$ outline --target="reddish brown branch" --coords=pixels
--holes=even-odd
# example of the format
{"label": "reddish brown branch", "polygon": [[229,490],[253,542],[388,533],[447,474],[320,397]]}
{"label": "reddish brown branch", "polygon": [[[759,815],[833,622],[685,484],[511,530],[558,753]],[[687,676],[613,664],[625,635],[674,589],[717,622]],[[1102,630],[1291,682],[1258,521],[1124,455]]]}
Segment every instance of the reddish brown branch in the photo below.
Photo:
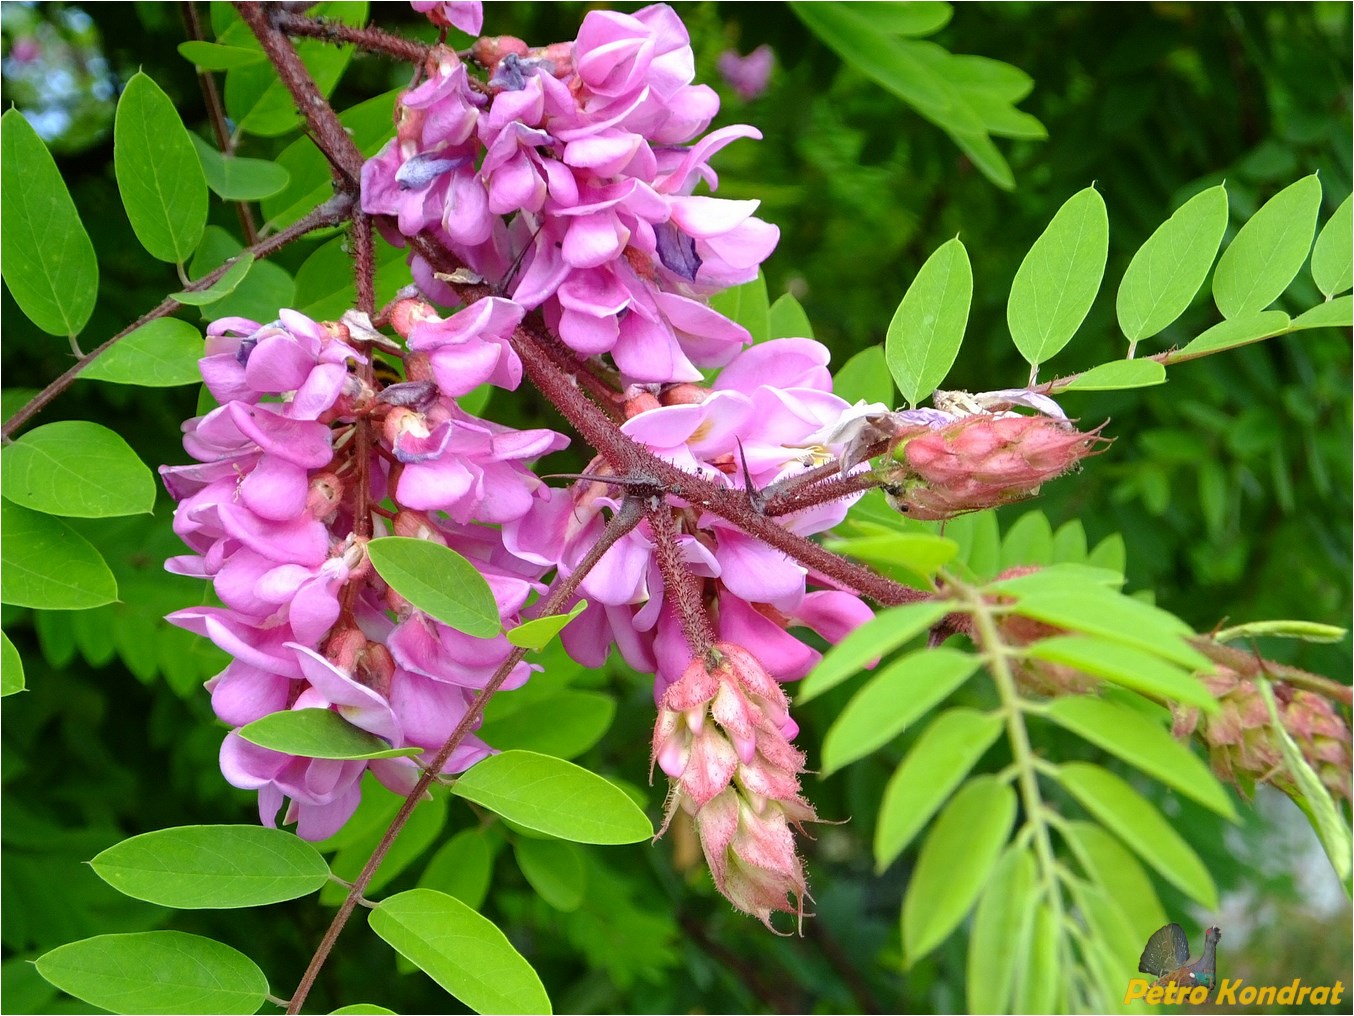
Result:
{"label": "reddish brown branch", "polygon": [[431,52],[432,46],[389,33],[375,27],[356,28],[328,19],[318,19],[282,10],[274,15],[274,22],[279,29],[289,35],[313,38],[335,45],[351,44],[363,50],[391,57],[420,66]]}

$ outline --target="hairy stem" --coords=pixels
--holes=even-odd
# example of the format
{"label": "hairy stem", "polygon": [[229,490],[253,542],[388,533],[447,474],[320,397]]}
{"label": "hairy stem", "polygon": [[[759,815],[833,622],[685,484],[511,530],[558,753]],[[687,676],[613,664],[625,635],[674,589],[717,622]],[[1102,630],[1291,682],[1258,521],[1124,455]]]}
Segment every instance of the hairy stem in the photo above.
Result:
{"label": "hairy stem", "polygon": [[648,497],[645,513],[649,520],[655,544],[656,556],[663,579],[666,594],[680,619],[688,646],[695,657],[704,657],[716,640],[716,635],[705,607],[702,580],[692,572],[683,557],[671,508],[659,491]]}
{"label": "hairy stem", "polygon": [[385,31],[375,27],[355,28],[333,20],[315,18],[283,10],[274,15],[274,24],[287,35],[309,37],[335,45],[353,44],[360,49],[415,64],[421,64],[431,53],[433,47]]}

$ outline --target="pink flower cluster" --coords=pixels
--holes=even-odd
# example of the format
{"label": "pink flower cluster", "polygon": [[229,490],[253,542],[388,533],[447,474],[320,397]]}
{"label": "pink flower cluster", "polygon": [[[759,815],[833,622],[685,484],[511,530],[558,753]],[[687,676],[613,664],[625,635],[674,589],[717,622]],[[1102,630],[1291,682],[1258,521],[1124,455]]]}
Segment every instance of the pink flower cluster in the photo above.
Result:
{"label": "pink flower cluster", "polygon": [[[514,386],[513,360],[501,354],[522,310],[506,300],[486,299],[443,321],[425,305],[412,307],[398,322],[411,347],[409,380],[382,388],[372,378],[363,349],[391,345],[358,313],[324,326],[288,309],[271,325],[230,317],[211,324],[201,371],[220,407],[184,424],[184,445],[196,464],[160,468],[167,489],[178,501],[173,528],[194,553],[169,560],[169,571],[209,579],[221,604],[178,611],[168,619],[211,640],[234,658],[209,684],[214,711],[231,728],[220,754],[224,774],[237,787],[258,790],[261,820],[273,826],[285,799],[301,836],[318,840],[335,832],[355,810],[365,769],[397,793],[410,790],[419,773],[410,758],[361,761],[302,758],[260,747],[239,736],[237,728],[280,710],[329,709],[396,747],[440,748],[511,649],[505,637],[474,638],[431,619],[398,596],[375,574],[365,549],[370,535],[394,534],[438,541],[474,561],[488,581],[505,622],[512,623],[538,582],[542,569],[507,550],[492,523],[507,524],[525,515],[549,493],[523,463],[567,443],[552,431],[518,432],[471,416],[456,406],[467,376]],[[491,750],[472,736],[448,760],[444,772],[461,772]],[[505,687],[521,686],[530,669],[519,663]],[[372,508],[387,497],[396,510]]]}
{"label": "pink flower cluster", "polygon": [[[540,307],[553,332],[583,357],[609,353],[624,376],[639,383],[700,380],[700,368],[723,366],[749,340],[746,330],[709,308],[703,296],[752,279],[779,239],[777,229],[753,216],[759,202],[726,200],[692,193],[700,181],[718,185],[708,159],[736,138],[761,136],[750,126],[723,127],[688,147],[719,109],[717,95],[705,85],[693,85],[694,61],[685,27],[671,8],[657,3],[632,15],[596,10],[587,15],[574,42],[533,49],[514,37],[481,39],[471,52],[488,75],[487,83],[471,77],[456,54],[440,46],[429,61],[424,81],[401,97],[396,138],[363,168],[362,202],[365,212],[392,217],[392,241],[427,232],[528,311]],[[417,255],[413,271],[424,292],[446,304],[456,298]]]}

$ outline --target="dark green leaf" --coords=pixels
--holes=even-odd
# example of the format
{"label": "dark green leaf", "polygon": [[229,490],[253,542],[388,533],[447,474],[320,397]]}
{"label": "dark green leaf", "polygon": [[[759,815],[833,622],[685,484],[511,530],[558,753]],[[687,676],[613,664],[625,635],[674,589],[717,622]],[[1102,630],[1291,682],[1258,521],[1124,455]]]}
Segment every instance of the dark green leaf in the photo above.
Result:
{"label": "dark green leaf", "polygon": [[1025,938],[1021,933],[1029,911],[1028,904],[1035,887],[1036,869],[1034,858],[1027,849],[1010,848],[1003,855],[992,872],[991,878],[983,892],[976,911],[969,943],[966,985],[968,1008],[973,1014],[1010,1012],[1019,949],[1014,946]]}
{"label": "dark green leaf", "polygon": [[886,744],[966,681],[978,667],[980,661],[976,656],[953,649],[941,648],[916,650],[900,658],[872,677],[855,695],[829,729],[824,742],[822,772],[828,775]]}
{"label": "dark green leaf", "polygon": [[1287,314],[1276,310],[1250,314],[1221,322],[1211,327],[1187,344],[1183,349],[1171,355],[1168,362],[1172,364],[1248,344],[1286,332],[1291,325]]}
{"label": "dark green leaf", "polygon": [[424,749],[415,747],[393,748],[385,741],[373,734],[354,726],[330,709],[306,708],[271,713],[240,728],[238,733],[245,740],[265,748],[301,757],[335,759],[373,759],[420,755]]}
{"label": "dark green leaf", "polygon": [[886,609],[848,635],[826,653],[822,661],[799,686],[795,698],[801,704],[821,694],[862,670],[870,661],[883,656],[925,631],[954,607],[948,602],[925,601]]}
{"label": "dark green leaf", "polygon": [[870,346],[851,357],[834,375],[833,392],[852,405],[859,402],[879,403],[891,408],[895,405],[894,388],[888,369],[883,348],[878,345]]}
{"label": "dark green leaf", "polygon": [[456,780],[452,792],[479,804],[528,829],[580,843],[618,844],[636,842],[653,836],[651,822],[625,792],[603,778],[569,762],[533,752],[514,750],[485,758]]}
{"label": "dark green leaf", "polygon": [[911,966],[941,943],[965,917],[986,884],[1011,832],[1017,805],[1015,793],[1009,785],[993,776],[981,776],[967,783],[945,807],[923,843],[902,909],[902,932],[905,960]]}
{"label": "dark green leaf", "polygon": [[1133,359],[1116,361],[1099,365],[1082,373],[1071,383],[1057,389],[1058,391],[1121,390],[1163,384],[1167,378],[1164,366],[1159,361]]}
{"label": "dark green leaf", "polygon": [[500,633],[501,623],[497,605],[489,585],[473,564],[450,548],[425,540],[403,537],[389,537],[372,540],[367,547],[373,566],[392,588],[414,606],[452,628],[478,638],[490,638]]}
{"label": "dark green leaf", "polygon": [[542,649],[552,641],[568,623],[577,617],[587,606],[587,600],[580,600],[568,613],[546,616],[527,621],[506,632],[507,640],[514,646],[537,650]]}
{"label": "dark green leaf", "polygon": [[102,851],[90,863],[98,875],[123,894],[164,906],[186,909],[238,908],[264,905],[308,895],[326,884],[330,871],[315,847],[286,831],[253,826],[216,825],[169,828],[134,836]]}
{"label": "dark green leaf", "polygon": [[1354,287],[1354,197],[1347,197],[1321,230],[1312,253],[1311,266],[1313,278],[1321,292],[1329,299]]}
{"label": "dark green leaf", "polygon": [[1057,774],[1058,781],[1091,815],[1117,836],[1168,881],[1205,908],[1212,910],[1217,908],[1217,892],[1211,876],[1196,854],[1162,814],[1121,778],[1097,766],[1087,763],[1075,762],[1062,765]]}
{"label": "dark green leaf", "polygon": [[791,337],[814,338],[812,326],[801,304],[791,293],[784,293],[771,304],[768,315],[769,339]]}
{"label": "dark green leaf", "polygon": [[114,166],[119,189],[129,218],[139,241],[151,255],[162,261],[185,264],[202,237],[208,210],[208,192],[202,168],[189,134],[171,100],[150,77],[139,71],[127,84],[119,100],[114,129]]}
{"label": "dark green leaf", "polygon": [[483,828],[470,828],[457,833],[436,852],[428,863],[419,879],[418,887],[432,889],[455,897],[473,909],[479,909],[487,896],[491,880],[494,854],[489,841],[489,832]]}
{"label": "dark green leaf", "polygon": [[26,683],[22,658],[6,633],[0,632],[0,698],[26,690]]}
{"label": "dark green leaf", "polygon": [[113,602],[118,596],[115,579],[99,552],[81,536],[57,518],[23,508],[5,498],[0,500],[0,517],[3,534],[0,538],[0,598],[5,603],[51,610],[81,610]]}
{"label": "dark green leaf", "polygon": [[198,40],[189,40],[178,45],[177,50],[184,58],[203,70],[214,71],[223,71],[242,66],[265,62],[267,58],[260,47],[249,48],[219,44]]}
{"label": "dark green leaf", "polygon": [[583,901],[586,888],[586,871],[580,849],[575,844],[555,839],[539,839],[521,836],[514,845],[514,853],[519,867],[529,883],[548,904],[557,910],[567,912],[577,910]]}
{"label": "dark green leaf", "polygon": [[1029,364],[1036,366],[1057,354],[1071,340],[1092,306],[1103,277],[1108,251],[1108,217],[1102,196],[1091,186],[1068,198],[1026,256],[1014,278],[1007,308],[1008,327],[1019,351]]}
{"label": "dark green leaf", "polygon": [[1132,344],[1155,335],[1171,324],[1185,311],[1204,282],[1216,256],[1228,223],[1228,201],[1225,187],[1221,184],[1196,194],[1161,225],[1135,254],[1120,285],[1116,306],[1120,327]]}
{"label": "dark green leaf", "polygon": [[[378,894],[425,854],[428,849],[440,838],[446,826],[450,797],[437,786],[430,796],[419,802],[385,856],[366,889],[368,895]],[[347,887],[341,883],[356,880],[371,856],[378,842],[386,834],[386,826],[372,831],[371,835],[341,849],[332,859],[331,866],[334,876],[341,881],[331,881],[323,887],[319,898],[321,905],[338,907],[347,894]]]}
{"label": "dark green leaf", "polygon": [[229,268],[217,281],[207,288],[199,290],[185,290],[171,294],[171,298],[184,305],[205,306],[216,303],[235,292],[250,271],[254,264],[254,255],[246,252],[237,256]]}
{"label": "dark green leaf", "polygon": [[765,277],[759,272],[757,277],[749,282],[725,289],[713,295],[709,301],[711,307],[747,330],[753,343],[758,343],[770,338],[769,301]]}
{"label": "dark green leaf", "polygon": [[1214,274],[1213,294],[1218,308],[1227,319],[1249,317],[1262,311],[1281,295],[1300,270],[1311,248],[1321,201],[1321,183],[1314,173],[1285,188],[1263,205],[1239,231],[1220,259]]}
{"label": "dark green leaf", "polygon": [[253,1014],[261,1007],[269,990],[266,978],[256,964],[245,955],[224,944],[200,936],[167,930],[125,934],[102,935],[64,945],[36,959],[37,967],[42,976],[68,994],[113,1013],[140,1014]]}
{"label": "dark green leaf", "polygon": [[495,716],[492,706],[479,733],[488,742],[499,748],[518,748],[566,759],[574,758],[594,746],[608,730],[615,715],[616,704],[614,698],[601,692],[566,689],[531,702],[501,716]]}
{"label": "dark green leaf", "polygon": [[1001,733],[1004,724],[1000,715],[982,713],[965,708],[947,710],[924,730],[890,779],[881,803],[874,841],[875,869],[881,873],[901,854]]}
{"label": "dark green leaf", "polygon": [[198,362],[204,355],[203,337],[197,328],[187,322],[173,318],[159,318],[149,322],[125,336],[96,359],[80,374],[80,378],[147,387],[169,387],[199,383],[201,379]]}
{"label": "dark green leaf", "polygon": [[227,156],[196,135],[189,135],[196,148],[208,187],[225,201],[256,201],[281,192],[290,180],[286,169],[269,160]]}
{"label": "dark green leaf", "polygon": [[51,154],[35,130],[17,110],[9,109],[0,118],[0,161],[7,169],[0,177],[0,216],[4,223],[4,278],[19,308],[41,331],[60,336],[76,336],[88,321],[97,297],[99,274],[94,248]]}
{"label": "dark green leaf", "polygon": [[1133,765],[1162,783],[1190,797],[1224,817],[1235,820],[1236,814],[1232,801],[1204,763],[1159,725],[1137,711],[1104,699],[1089,697],[1066,697],[1051,702],[1045,714],[1059,725]]}
{"label": "dark green leaf", "polygon": [[155,479],[121,436],[100,425],[84,421],[59,421],[28,432],[3,450],[0,465],[5,498],[24,507],[54,515],[89,518],[137,514],[152,511],[155,499]]}
{"label": "dark green leaf", "polygon": [[[322,245],[307,258],[296,274],[295,309],[317,321],[336,320],[356,303],[351,254],[346,250],[347,238],[341,235]],[[405,251],[392,247],[377,235],[375,246],[375,293],[378,306],[390,301],[402,286],[407,286],[410,280]],[[475,413],[463,397],[457,401],[469,412]]]}
{"label": "dark green leaf", "polygon": [[912,406],[931,393],[944,379],[954,362],[964,335],[972,297],[972,275],[967,250],[956,237],[940,246],[926,261],[910,285],[892,319],[887,332],[885,347],[889,371],[907,403]]}

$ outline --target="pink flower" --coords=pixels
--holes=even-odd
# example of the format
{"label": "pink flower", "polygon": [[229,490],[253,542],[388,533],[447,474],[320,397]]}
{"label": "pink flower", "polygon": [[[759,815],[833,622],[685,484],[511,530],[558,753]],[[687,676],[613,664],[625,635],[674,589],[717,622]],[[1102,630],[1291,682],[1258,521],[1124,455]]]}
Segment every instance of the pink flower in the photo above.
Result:
{"label": "pink flower", "polygon": [[411,6],[418,12],[425,13],[433,24],[454,27],[473,36],[480,34],[483,17],[481,0],[411,0]]}
{"label": "pink flower", "polygon": [[726,50],[717,58],[717,70],[743,101],[750,101],[761,95],[768,85],[774,64],[774,53],[769,45],[763,44],[745,56],[740,56],[736,50]]}

